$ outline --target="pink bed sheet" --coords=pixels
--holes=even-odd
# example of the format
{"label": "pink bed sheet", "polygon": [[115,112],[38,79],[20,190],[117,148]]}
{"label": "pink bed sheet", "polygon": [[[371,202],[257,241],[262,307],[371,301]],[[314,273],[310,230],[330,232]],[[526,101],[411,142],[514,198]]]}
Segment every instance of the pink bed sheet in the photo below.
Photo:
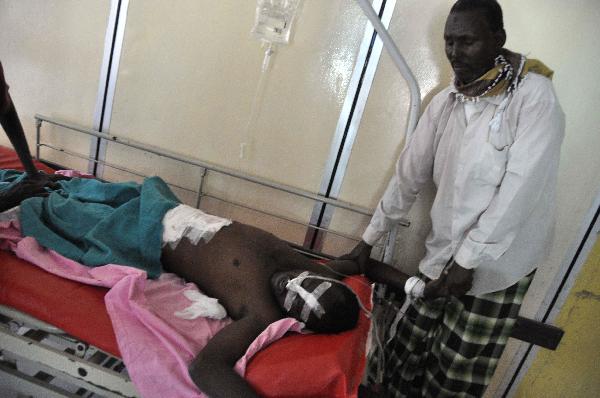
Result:
{"label": "pink bed sheet", "polygon": [[[131,378],[141,396],[162,398],[167,397],[204,397],[188,376],[187,366],[193,358],[221,328],[231,321],[202,318],[188,320],[175,317],[174,313],[187,307],[190,303],[183,293],[186,289],[197,289],[194,284],[186,283],[174,274],[165,273],[157,280],[147,280],[145,272],[131,267],[112,265],[90,268],[63,257],[55,252],[42,247],[32,238],[22,238],[17,221],[0,222],[0,249],[11,250],[19,257],[42,268],[50,273],[86,284],[106,287],[110,289],[105,297],[105,304],[113,325],[119,348]],[[288,332],[300,332],[302,324],[294,319],[286,318],[271,325],[256,339],[236,365],[236,371],[243,376],[249,359],[257,352]]]}

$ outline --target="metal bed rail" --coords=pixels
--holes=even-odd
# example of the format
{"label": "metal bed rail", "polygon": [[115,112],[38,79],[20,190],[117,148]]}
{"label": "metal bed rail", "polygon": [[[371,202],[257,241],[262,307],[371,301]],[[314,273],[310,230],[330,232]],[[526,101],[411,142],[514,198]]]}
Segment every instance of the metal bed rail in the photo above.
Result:
{"label": "metal bed rail", "polygon": [[[338,208],[369,217],[373,215],[373,210],[347,202],[325,197],[308,191],[255,176],[176,153],[132,140],[120,138],[114,135],[104,133],[64,121],[51,118],[40,114],[36,114],[36,159],[41,160],[40,149],[44,147],[86,160],[105,165],[109,167],[141,177],[145,177],[145,175],[118,165],[95,159],[42,142],[41,137],[42,123],[46,123],[116,143],[200,168],[202,171],[197,191],[174,184],[169,184],[179,189],[196,194],[196,207],[199,207],[202,198],[207,197],[278,218],[290,222],[321,230],[338,236],[353,240],[359,240],[360,238],[326,228],[311,226],[307,223],[296,220],[280,215],[253,208],[243,204],[230,201],[204,192],[204,182],[209,172],[225,175],[290,194],[299,197],[331,205]],[[405,227],[410,226],[410,222],[404,218],[399,224]]]}

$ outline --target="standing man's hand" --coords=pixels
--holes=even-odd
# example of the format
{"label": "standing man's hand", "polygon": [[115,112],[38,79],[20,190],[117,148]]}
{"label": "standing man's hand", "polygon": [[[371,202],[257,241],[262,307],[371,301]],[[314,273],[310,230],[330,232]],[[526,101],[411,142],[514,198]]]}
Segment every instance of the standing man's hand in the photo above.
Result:
{"label": "standing man's hand", "polygon": [[472,287],[474,270],[464,268],[454,261],[452,261],[451,265],[443,271],[442,275],[445,279],[446,285],[450,294],[456,296],[464,296]]}
{"label": "standing man's hand", "polygon": [[426,300],[431,299],[435,299],[441,297],[446,297],[450,295],[449,288],[447,284],[447,274],[442,273],[438,279],[428,281],[425,286],[423,297]]}
{"label": "standing man's hand", "polygon": [[369,260],[372,248],[372,246],[361,240],[353,250],[349,253],[338,258],[341,260],[351,260],[355,261],[358,265],[361,274],[365,274],[366,266]]}

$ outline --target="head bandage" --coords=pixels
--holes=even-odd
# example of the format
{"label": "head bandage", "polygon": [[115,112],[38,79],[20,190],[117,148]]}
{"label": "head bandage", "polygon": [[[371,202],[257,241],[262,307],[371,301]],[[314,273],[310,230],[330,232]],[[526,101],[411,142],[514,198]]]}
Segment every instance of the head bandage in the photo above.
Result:
{"label": "head bandage", "polygon": [[[318,298],[326,292],[334,283],[342,285],[350,291],[355,296],[360,307],[370,319],[372,313],[366,309],[359,298],[354,291],[345,284],[335,279],[315,275],[311,275],[306,270],[296,277],[288,281],[286,287],[288,290],[284,304],[285,311],[289,311],[294,301],[298,295],[305,301],[301,314],[302,321],[306,322],[312,310],[319,319],[326,313],[318,300]],[[324,281],[310,293],[304,289],[301,285],[305,279],[315,279]]]}
{"label": "head bandage", "polygon": [[325,314],[325,311],[318,300],[320,296],[326,292],[331,286],[331,282],[323,282],[310,293],[300,285],[309,276],[309,272],[302,272],[300,275],[288,281],[286,285],[288,292],[285,299],[284,306],[285,310],[289,311],[294,301],[298,295],[304,300],[304,305],[300,316],[302,321],[306,322],[311,312],[314,312],[317,317],[320,318]]}

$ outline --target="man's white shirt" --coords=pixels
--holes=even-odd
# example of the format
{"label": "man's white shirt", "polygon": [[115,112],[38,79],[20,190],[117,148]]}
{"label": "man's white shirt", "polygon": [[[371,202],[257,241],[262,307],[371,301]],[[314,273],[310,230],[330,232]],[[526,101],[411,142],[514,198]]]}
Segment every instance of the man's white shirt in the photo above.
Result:
{"label": "man's white shirt", "polygon": [[529,73],[514,93],[481,98],[479,102],[460,102],[456,97],[457,90],[451,85],[433,98],[408,141],[397,163],[395,172],[362,238],[372,245],[399,220],[405,217],[421,189],[432,179],[438,190],[431,211],[432,229],[426,241],[426,254],[419,265],[419,270],[431,279],[437,279],[448,261],[453,257],[457,263],[466,268],[475,268],[473,287],[468,294],[477,295],[505,289],[531,272],[543,261],[553,237],[556,182],[560,149],[564,134],[564,115],[557,99],[550,80],[538,74]]}

